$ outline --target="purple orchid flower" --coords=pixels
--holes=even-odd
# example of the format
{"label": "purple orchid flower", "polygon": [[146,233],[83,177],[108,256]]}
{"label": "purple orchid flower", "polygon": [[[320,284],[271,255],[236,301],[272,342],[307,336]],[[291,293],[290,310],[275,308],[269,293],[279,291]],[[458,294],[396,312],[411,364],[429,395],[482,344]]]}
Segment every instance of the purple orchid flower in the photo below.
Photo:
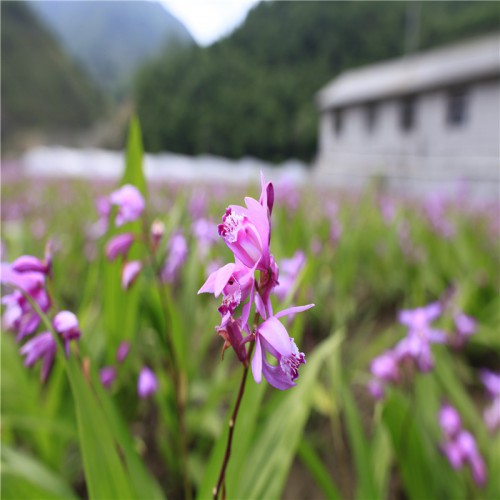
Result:
{"label": "purple orchid flower", "polygon": [[462,312],[454,314],[454,321],[456,329],[456,340],[455,338],[456,347],[461,347],[466,343],[470,336],[476,332],[477,326],[475,319],[469,316]]}
{"label": "purple orchid flower", "polygon": [[472,434],[462,428],[460,416],[456,409],[446,403],[441,409],[438,415],[438,419],[444,435],[445,439],[441,446],[442,451],[447,458],[450,464],[455,470],[459,470],[465,465],[469,465],[474,480],[478,486],[484,486],[487,478],[487,470],[483,459],[477,447],[476,441]]}
{"label": "purple orchid flower", "polygon": [[247,299],[253,290],[254,282],[254,276],[252,271],[242,264],[238,263],[230,263],[212,273],[197,293],[213,293],[216,298],[222,293],[223,297],[222,305],[218,308],[222,318],[221,327],[225,324],[238,306]]}
{"label": "purple orchid flower", "polygon": [[156,393],[158,388],[158,384],[157,379],[153,371],[149,368],[145,366],[141,369],[138,380],[138,384],[137,388],[138,394],[141,399],[144,399],[149,397]]}
{"label": "purple orchid flower", "polygon": [[418,308],[413,310],[405,310],[400,312],[399,317],[399,322],[409,327],[407,337],[400,341],[395,349],[400,359],[410,358],[414,360],[421,371],[426,372],[432,369],[433,365],[433,359],[430,347],[430,343],[445,343],[447,340],[447,335],[443,331],[431,328],[430,323],[439,317],[442,311],[442,306],[438,303],[432,303],[427,306]]}
{"label": "purple orchid flower", "polygon": [[114,236],[112,239],[110,239],[106,246],[105,253],[108,260],[111,261],[115,260],[119,256],[126,257],[129,250],[134,241],[134,235],[131,233],[125,233]]}
{"label": "purple orchid flower", "polygon": [[[299,377],[298,369],[300,365],[306,362],[304,354],[299,351],[293,339],[289,337],[287,330],[279,320],[280,317],[304,311],[314,306],[314,304],[310,304],[305,306],[293,307],[284,310],[269,318],[260,325],[255,333],[255,352],[252,361],[252,372],[256,383],[260,383],[262,379],[262,374],[271,385],[276,388],[282,390],[288,389],[296,385],[294,381]],[[267,361],[266,353],[268,353],[277,360],[277,365],[272,365]]]}
{"label": "purple orchid flower", "polygon": [[[269,267],[270,259],[269,249],[270,235],[269,209],[252,198],[245,198],[246,208],[234,205],[227,208],[226,212],[222,219],[222,223],[218,227],[219,234],[238,260],[250,269],[257,269],[265,271]],[[267,203],[267,194],[263,192],[263,197]]]}
{"label": "purple orchid flower", "polygon": [[16,338],[18,341],[31,334],[37,329],[41,322],[41,318],[31,304],[27,297],[28,295],[44,313],[50,309],[51,301],[49,296],[45,289],[45,278],[44,274],[36,272],[16,272],[10,264],[2,263],[0,282],[5,285],[16,288],[13,292],[4,296],[1,301],[6,307],[2,319],[4,328],[12,331],[17,334]]}
{"label": "purple orchid flower", "polygon": [[118,206],[118,212],[115,219],[116,226],[119,227],[126,223],[135,221],[140,217],[145,207],[144,199],[139,190],[134,185],[127,184],[110,194],[110,204]]}
{"label": "purple orchid flower", "polygon": [[372,360],[370,369],[373,376],[378,379],[385,382],[393,382],[395,383],[399,381],[399,373],[398,354],[392,350],[388,350]]}
{"label": "purple orchid flower", "polygon": [[55,340],[50,332],[44,332],[37,335],[23,345],[20,350],[21,355],[25,356],[25,366],[31,367],[37,360],[42,359],[42,364],[41,377],[43,382],[46,381],[50,373],[53,363],[57,347]]}

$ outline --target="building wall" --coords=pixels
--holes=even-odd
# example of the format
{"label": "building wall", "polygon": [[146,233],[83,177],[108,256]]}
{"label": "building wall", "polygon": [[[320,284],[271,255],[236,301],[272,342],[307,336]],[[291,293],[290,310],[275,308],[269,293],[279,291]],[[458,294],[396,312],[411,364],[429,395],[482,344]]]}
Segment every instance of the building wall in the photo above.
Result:
{"label": "building wall", "polygon": [[400,126],[400,99],[389,99],[376,104],[376,119],[372,131],[367,128],[367,105],[354,105],[343,109],[343,128],[339,136],[334,129],[332,111],[322,113],[320,121],[318,158],[316,162],[318,175],[342,185],[358,185],[373,176],[385,176],[394,185],[418,189],[418,184],[429,186],[429,182],[439,185],[454,183],[461,178],[477,184],[483,184],[493,193],[498,193],[500,158],[500,79],[467,84],[466,118],[464,122],[453,126],[447,123],[447,108],[450,89],[441,89],[419,94],[415,102],[415,123],[412,129],[405,131]]}

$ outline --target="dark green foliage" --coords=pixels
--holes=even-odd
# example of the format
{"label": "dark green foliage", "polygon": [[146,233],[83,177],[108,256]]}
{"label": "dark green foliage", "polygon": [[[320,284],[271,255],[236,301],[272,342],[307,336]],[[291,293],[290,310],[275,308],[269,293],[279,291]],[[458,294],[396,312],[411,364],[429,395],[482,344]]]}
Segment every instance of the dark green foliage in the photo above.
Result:
{"label": "dark green foliage", "polygon": [[21,130],[34,130],[42,128],[46,131],[63,130],[67,127],[85,127],[92,123],[103,112],[103,97],[89,82],[85,75],[67,56],[45,28],[41,26],[35,16],[23,2],[1,2],[1,48],[2,70],[1,90],[2,100],[2,140]]}
{"label": "dark green foliage", "polygon": [[236,158],[247,155],[278,161],[292,156],[310,160],[316,150],[317,113],[314,103],[314,93],[344,69],[403,55],[412,13],[419,13],[421,28],[415,31],[418,50],[498,29],[500,25],[500,6],[494,2],[422,2],[419,9],[418,4],[406,2],[262,2],[249,13],[244,25],[227,38],[205,49],[196,48],[174,56],[167,56],[144,69],[138,80],[136,92],[138,112],[144,131],[146,149],[152,151],[167,150],[190,154],[209,153]]}

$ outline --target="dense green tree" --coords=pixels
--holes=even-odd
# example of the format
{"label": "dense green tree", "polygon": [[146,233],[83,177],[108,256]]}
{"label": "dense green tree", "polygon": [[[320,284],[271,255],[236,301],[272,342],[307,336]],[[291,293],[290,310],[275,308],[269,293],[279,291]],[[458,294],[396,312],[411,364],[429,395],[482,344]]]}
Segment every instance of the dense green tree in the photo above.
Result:
{"label": "dense green tree", "polygon": [[167,56],[144,68],[137,80],[136,91],[138,112],[144,129],[146,148],[152,151],[166,150],[190,154],[210,153],[236,158],[247,155],[278,161],[291,157],[311,159],[316,149],[317,113],[314,102],[315,92],[344,69],[403,55],[408,50],[416,50],[499,29],[500,25],[500,5],[493,2],[288,2],[262,2],[250,12],[244,24],[231,35],[207,48],[196,48],[171,56]]}

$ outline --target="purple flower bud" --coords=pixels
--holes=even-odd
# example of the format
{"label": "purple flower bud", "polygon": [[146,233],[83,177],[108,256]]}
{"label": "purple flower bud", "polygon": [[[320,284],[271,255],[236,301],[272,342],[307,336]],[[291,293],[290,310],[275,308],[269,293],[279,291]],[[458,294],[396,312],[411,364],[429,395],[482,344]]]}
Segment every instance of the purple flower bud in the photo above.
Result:
{"label": "purple flower bud", "polygon": [[155,220],[152,224],[151,229],[151,238],[153,249],[156,250],[160,242],[164,235],[165,229],[164,223],[159,220]]}
{"label": "purple flower bud", "polygon": [[379,380],[374,378],[369,381],[367,387],[368,391],[372,397],[376,400],[382,400],[385,396],[385,388],[383,383]]}
{"label": "purple flower bud", "polygon": [[486,425],[490,432],[494,432],[498,429],[500,429],[500,395],[496,395],[491,404],[484,410],[483,415],[484,421]]}
{"label": "purple flower bud", "polygon": [[126,263],[123,268],[122,273],[122,287],[124,290],[128,290],[136,280],[142,268],[142,263],[136,259],[135,261],[131,261]]}
{"label": "purple flower bud", "polygon": [[116,216],[115,223],[117,227],[121,226],[126,223],[135,221],[140,217],[145,207],[145,202],[139,190],[134,186],[127,184],[110,194],[110,203],[118,206],[118,212]]}
{"label": "purple flower bud", "polygon": [[491,396],[500,396],[500,373],[496,373],[489,370],[483,369],[480,376],[482,382],[490,395]]}
{"label": "purple flower bud", "polygon": [[155,375],[152,370],[147,367],[143,367],[140,372],[137,386],[138,394],[141,399],[144,399],[156,393],[158,386],[157,380]]}
{"label": "purple flower bud", "polygon": [[20,350],[21,355],[26,356],[24,364],[29,367],[33,365],[38,359],[42,359],[42,370],[41,374],[43,383],[46,381],[51,370],[57,347],[56,343],[50,332],[44,332],[39,334],[26,343]]}
{"label": "purple flower bud", "polygon": [[164,283],[170,283],[174,282],[181,267],[184,263],[188,254],[188,248],[186,240],[180,232],[175,232],[169,240],[168,249],[168,254],[161,272],[161,278]]}
{"label": "purple flower bud", "polygon": [[114,237],[107,243],[105,251],[107,259],[111,261],[115,260],[119,256],[126,257],[127,254],[134,240],[134,235],[131,233],[123,233],[125,234],[120,234]]}
{"label": "purple flower bud", "polygon": [[461,421],[460,416],[456,409],[448,404],[442,406],[439,412],[439,422],[444,434],[447,438],[451,439],[458,435],[461,429]]}
{"label": "purple flower bud", "polygon": [[12,264],[12,270],[19,273],[34,272],[45,274],[48,274],[51,268],[44,262],[37,258],[33,256],[28,255],[24,255],[15,260]]}
{"label": "purple flower bud", "polygon": [[119,346],[116,352],[116,358],[118,363],[122,363],[125,360],[129,353],[130,349],[130,343],[127,341],[122,341]]}
{"label": "purple flower bud", "polygon": [[461,341],[464,342],[472,335],[476,332],[476,321],[471,317],[463,313],[459,313],[454,316],[454,320],[457,331],[458,336]]}
{"label": "purple flower bud", "polygon": [[73,312],[67,311],[61,311],[54,317],[53,322],[53,326],[56,331],[62,338],[65,344],[66,355],[69,355],[69,346],[71,340],[78,340],[81,335],[77,318]]}
{"label": "purple flower bud", "polygon": [[99,371],[99,375],[102,385],[107,389],[109,389],[115,381],[117,373],[116,374],[116,369],[112,366],[106,366],[108,367],[104,367]]}

